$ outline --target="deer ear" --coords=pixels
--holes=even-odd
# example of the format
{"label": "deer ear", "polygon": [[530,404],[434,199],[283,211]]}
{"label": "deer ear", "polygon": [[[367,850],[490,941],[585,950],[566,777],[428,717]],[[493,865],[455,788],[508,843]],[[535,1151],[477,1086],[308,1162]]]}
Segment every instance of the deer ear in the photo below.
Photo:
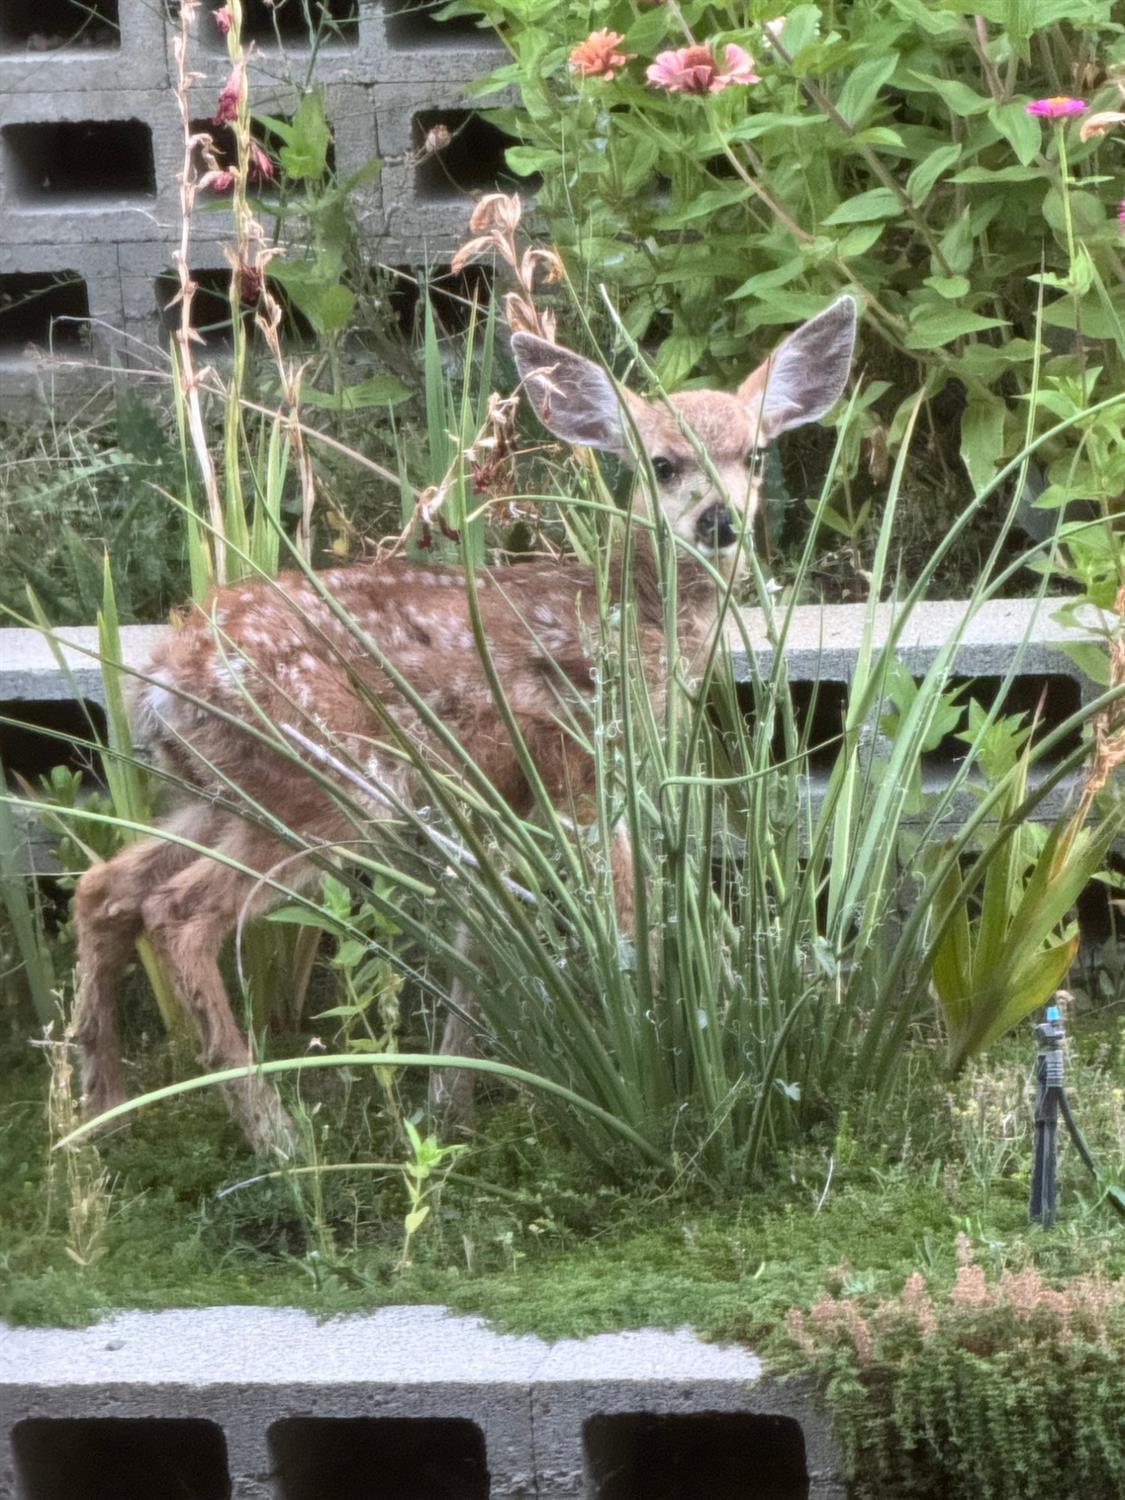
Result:
{"label": "deer ear", "polygon": [[519,332],[512,335],[511,345],[518,371],[529,398],[541,422],[556,436],[566,442],[618,453],[627,449],[618,394],[610,379],[599,366],[561,346],[555,345],[526,332]]}
{"label": "deer ear", "polygon": [[853,355],[856,326],[856,302],[846,294],[788,336],[738,389],[738,397],[755,410],[762,439],[767,440],[790,428],[820,419],[835,403],[844,390]]}

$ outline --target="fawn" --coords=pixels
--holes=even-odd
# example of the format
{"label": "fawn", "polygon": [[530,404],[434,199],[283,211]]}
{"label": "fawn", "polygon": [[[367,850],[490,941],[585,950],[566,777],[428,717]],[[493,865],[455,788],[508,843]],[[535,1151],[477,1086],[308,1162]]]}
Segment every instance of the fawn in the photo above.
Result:
{"label": "fawn", "polygon": [[[80,993],[74,1032],[81,1054],[84,1112],[96,1115],[126,1097],[113,989],[140,936],[146,936],[200,1034],[202,1062],[209,1069],[246,1066],[252,1054],[234,1019],[219,967],[220,947],[242,917],[262,913],[279,900],[271,873],[292,889],[313,884],[320,871],[310,854],[354,842],[357,822],[333,795],[331,776],[310,774],[251,731],[294,722],[309,739],[360,766],[390,799],[369,809],[374,823],[412,795],[409,765],[391,744],[373,699],[386,707],[401,731],[440,761],[441,750],[392,681],[396,672],[448,727],[515,812],[530,812],[533,800],[476,649],[462,572],[455,567],[386,559],[319,574],[325,589],[379,648],[392,671],[384,672],[300,572],[220,587],[157,647],[137,698],[138,731],[191,793],[162,822],[160,831],[84,872],[75,894]],[[733,394],[693,390],[656,402],[621,392],[597,364],[527,333],[514,333],[511,346],[524,387],[542,423],[561,440],[630,456],[632,432],[655,481],[655,497],[672,536],[688,546],[678,564],[678,637],[687,660],[708,643],[715,627],[719,575],[731,579],[760,498],[762,453],[779,432],[821,418],[842,394],[851,361],[857,310],[845,295],[787,337]],[[475,582],[488,651],[539,776],[560,809],[581,821],[581,798],[593,785],[593,765],[560,720],[560,681],[580,695],[591,690],[590,638],[598,625],[593,570],[578,563],[550,561],[480,570]],[[658,690],[665,639],[655,557],[640,545],[633,570],[637,629],[646,675]],[[227,1087],[228,1106],[258,1149],[287,1144],[286,1119],[272,1087],[251,1076]],[[612,869],[619,922],[630,928],[632,863],[627,847]],[[442,1050],[452,1054],[466,1044],[464,1020],[448,1031]]]}

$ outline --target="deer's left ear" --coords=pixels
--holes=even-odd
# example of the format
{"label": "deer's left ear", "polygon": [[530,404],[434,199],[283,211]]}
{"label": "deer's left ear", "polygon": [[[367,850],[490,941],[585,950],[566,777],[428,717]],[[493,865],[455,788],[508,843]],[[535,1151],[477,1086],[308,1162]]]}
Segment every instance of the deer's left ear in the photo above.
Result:
{"label": "deer's left ear", "polygon": [[843,392],[852,361],[856,328],[856,303],[850,295],[842,295],[832,305],[794,331],[740,386],[736,395],[754,411],[762,440],[770,440],[787,429],[818,420],[833,406]]}
{"label": "deer's left ear", "polygon": [[624,453],[627,447],[618,395],[613,383],[599,366],[562,346],[555,345],[526,332],[518,332],[512,335],[511,348],[527,394],[541,422],[556,436],[566,442],[618,453]]}

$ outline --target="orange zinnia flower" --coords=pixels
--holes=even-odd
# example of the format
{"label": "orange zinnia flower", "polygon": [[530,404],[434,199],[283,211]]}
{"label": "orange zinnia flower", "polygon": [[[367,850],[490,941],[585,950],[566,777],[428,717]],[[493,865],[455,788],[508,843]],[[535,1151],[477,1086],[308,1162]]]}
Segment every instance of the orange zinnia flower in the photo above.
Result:
{"label": "orange zinnia flower", "polygon": [[569,64],[571,72],[583,77],[602,77],[609,81],[635,54],[626,54],[616,50],[624,39],[623,35],[606,29],[602,29],[590,33],[586,39],[573,48],[569,55]]}

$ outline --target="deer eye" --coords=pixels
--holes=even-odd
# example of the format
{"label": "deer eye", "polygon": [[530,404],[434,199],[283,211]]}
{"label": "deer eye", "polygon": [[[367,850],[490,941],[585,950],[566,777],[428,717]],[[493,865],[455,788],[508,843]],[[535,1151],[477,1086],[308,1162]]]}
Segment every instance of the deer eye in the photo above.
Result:
{"label": "deer eye", "polygon": [[767,457],[767,451],[763,448],[751,448],[748,452],[745,459],[745,466],[753,477],[761,477],[765,472]]}
{"label": "deer eye", "polygon": [[657,456],[652,459],[652,468],[657,481],[663,484],[667,483],[674,477],[677,471],[673,461],[663,456]]}

